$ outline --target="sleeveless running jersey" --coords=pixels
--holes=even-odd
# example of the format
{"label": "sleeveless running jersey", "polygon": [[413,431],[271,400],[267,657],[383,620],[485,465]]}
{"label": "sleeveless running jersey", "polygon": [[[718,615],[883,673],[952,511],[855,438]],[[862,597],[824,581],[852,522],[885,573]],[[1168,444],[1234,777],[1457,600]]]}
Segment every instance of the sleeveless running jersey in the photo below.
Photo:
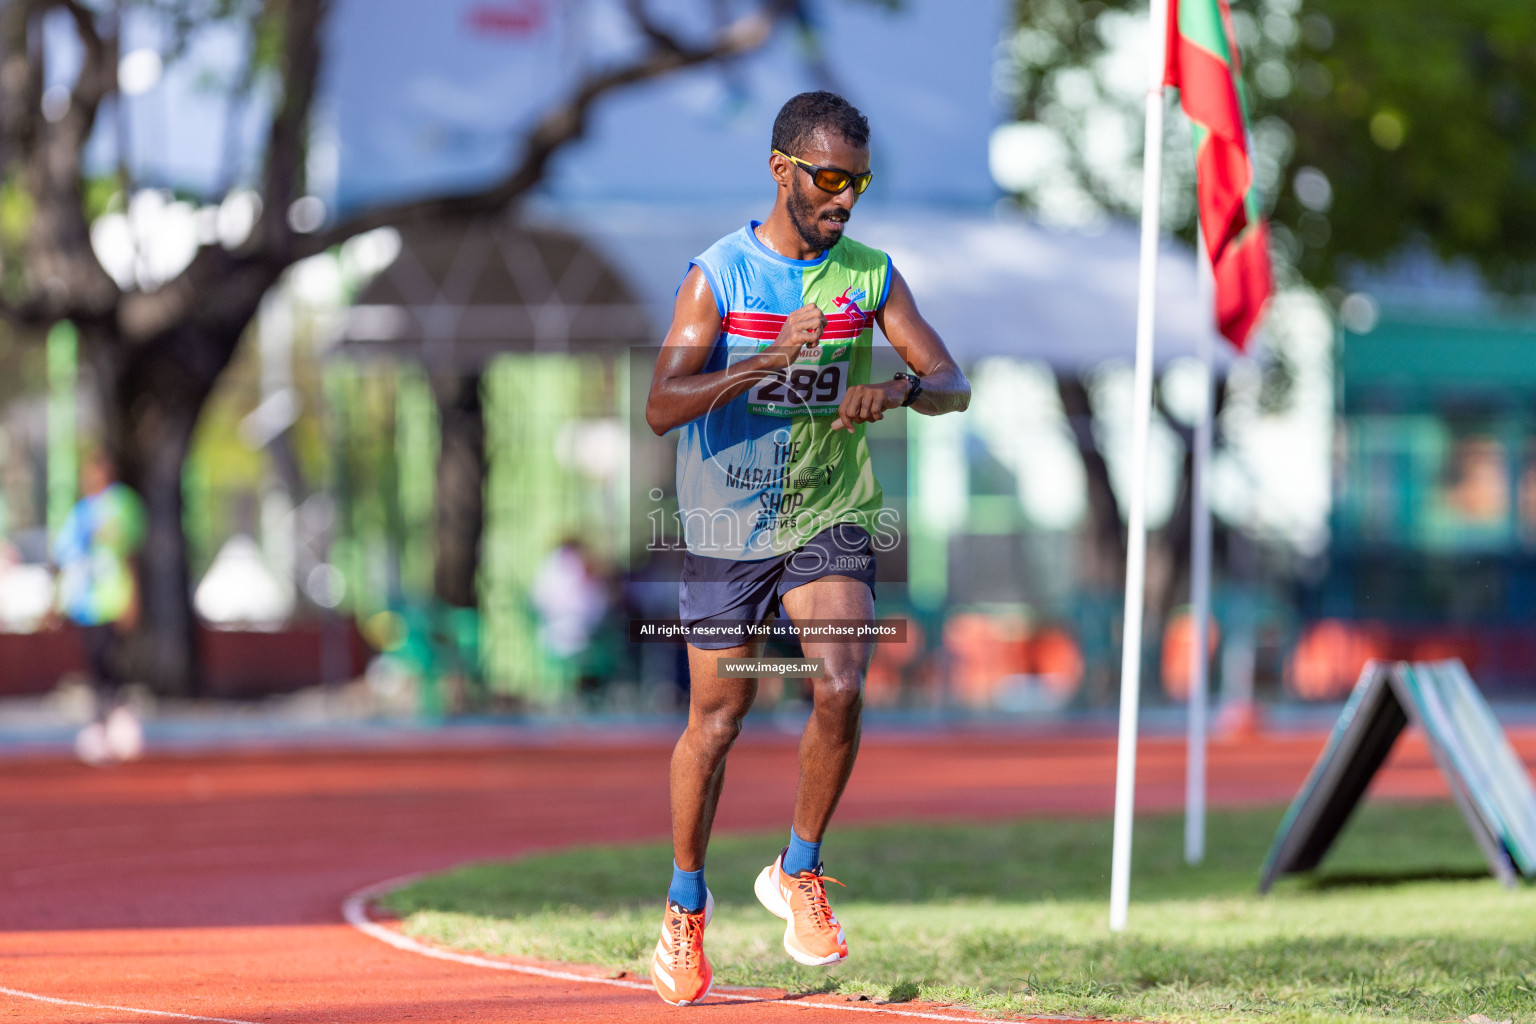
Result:
{"label": "sleeveless running jersey", "polygon": [[848,387],[869,383],[875,313],[886,301],[892,272],[887,254],[844,237],[815,260],[792,260],[771,250],[757,238],[755,221],[715,243],[692,262],[706,276],[722,322],[704,372],[719,371],[770,346],[790,313],[812,301],[826,313],[827,325],[817,348],[805,347],[796,363],[684,426],[676,454],[679,506],[687,549],[695,554],[738,560],[762,559],[792,551],[837,522],[854,523],[874,534],[883,494],[871,470],[864,423],[850,431],[829,429]]}

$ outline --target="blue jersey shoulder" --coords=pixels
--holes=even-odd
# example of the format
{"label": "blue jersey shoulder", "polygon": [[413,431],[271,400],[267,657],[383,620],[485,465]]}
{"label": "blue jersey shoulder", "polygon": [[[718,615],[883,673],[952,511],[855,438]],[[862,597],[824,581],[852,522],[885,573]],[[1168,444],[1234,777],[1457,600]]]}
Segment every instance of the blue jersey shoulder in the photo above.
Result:
{"label": "blue jersey shoulder", "polygon": [[690,262],[690,267],[697,266],[704,275],[714,297],[718,312],[723,317],[734,305],[736,276],[732,269],[740,264],[750,249],[747,237],[748,228],[744,227],[721,238]]}

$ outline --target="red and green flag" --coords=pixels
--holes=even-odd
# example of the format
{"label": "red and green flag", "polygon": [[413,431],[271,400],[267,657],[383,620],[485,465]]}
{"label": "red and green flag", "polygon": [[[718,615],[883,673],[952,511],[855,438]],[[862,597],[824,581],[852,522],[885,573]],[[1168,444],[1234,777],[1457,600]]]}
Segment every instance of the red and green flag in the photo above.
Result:
{"label": "red and green flag", "polygon": [[1266,227],[1258,200],[1239,63],[1227,0],[1170,0],[1165,84],[1179,89],[1181,107],[1192,122],[1196,151],[1198,204],[1201,229],[1212,264],[1216,288],[1216,322],[1222,334],[1240,350],[1244,348],[1273,289]]}

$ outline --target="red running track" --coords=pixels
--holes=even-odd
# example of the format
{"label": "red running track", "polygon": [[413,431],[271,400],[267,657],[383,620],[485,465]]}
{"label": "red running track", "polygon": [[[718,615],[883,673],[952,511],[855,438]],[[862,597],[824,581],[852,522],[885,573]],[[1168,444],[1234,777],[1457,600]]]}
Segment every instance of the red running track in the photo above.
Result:
{"label": "red running track", "polygon": [[[438,961],[391,948],[343,924],[339,907],[346,894],[387,877],[588,842],[658,838],[667,834],[666,770],[671,742],[659,739],[618,744],[548,744],[430,750],[159,756],[105,772],[58,760],[0,761],[7,784],[0,793],[0,1021],[109,1023],[176,1020],[179,1014],[248,1022],[626,1021],[794,1022],[857,1021],[851,1013],[773,1003],[712,1002],[689,1010],[670,1009],[649,994],[584,983],[528,977]],[[1005,818],[1046,812],[1103,813],[1113,806],[1114,741],[969,734],[919,739],[868,737],[838,822]],[[1213,805],[1280,803],[1294,795],[1324,739],[1318,734],[1215,743],[1209,759]],[[733,752],[718,829],[778,828],[790,819],[795,769],[795,747],[778,737],[748,737]],[[1183,794],[1183,741],[1149,738],[1140,748],[1138,807],[1177,809]],[[1446,792],[1423,746],[1409,738],[1397,749],[1374,791],[1393,797],[1434,797]],[[1528,762],[1536,752],[1535,730],[1512,737]],[[41,1002],[15,993],[28,993],[105,1008]],[[871,1023],[901,1019],[876,1013]]]}

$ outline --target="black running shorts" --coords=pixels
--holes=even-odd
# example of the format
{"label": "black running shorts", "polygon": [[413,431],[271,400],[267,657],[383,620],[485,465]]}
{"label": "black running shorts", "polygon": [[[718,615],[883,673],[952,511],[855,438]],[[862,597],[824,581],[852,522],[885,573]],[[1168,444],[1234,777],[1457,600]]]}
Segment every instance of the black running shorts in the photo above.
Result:
{"label": "black running shorts", "polygon": [[[716,650],[742,645],[749,639],[745,627],[771,620],[778,612],[782,595],[797,587],[825,576],[844,576],[866,583],[875,592],[875,559],[870,534],[860,526],[845,523],[833,525],[793,552],[760,560],[735,560],[685,553],[680,584],[680,618],[689,644],[699,649]],[[713,628],[696,634],[690,631],[704,624]]]}

